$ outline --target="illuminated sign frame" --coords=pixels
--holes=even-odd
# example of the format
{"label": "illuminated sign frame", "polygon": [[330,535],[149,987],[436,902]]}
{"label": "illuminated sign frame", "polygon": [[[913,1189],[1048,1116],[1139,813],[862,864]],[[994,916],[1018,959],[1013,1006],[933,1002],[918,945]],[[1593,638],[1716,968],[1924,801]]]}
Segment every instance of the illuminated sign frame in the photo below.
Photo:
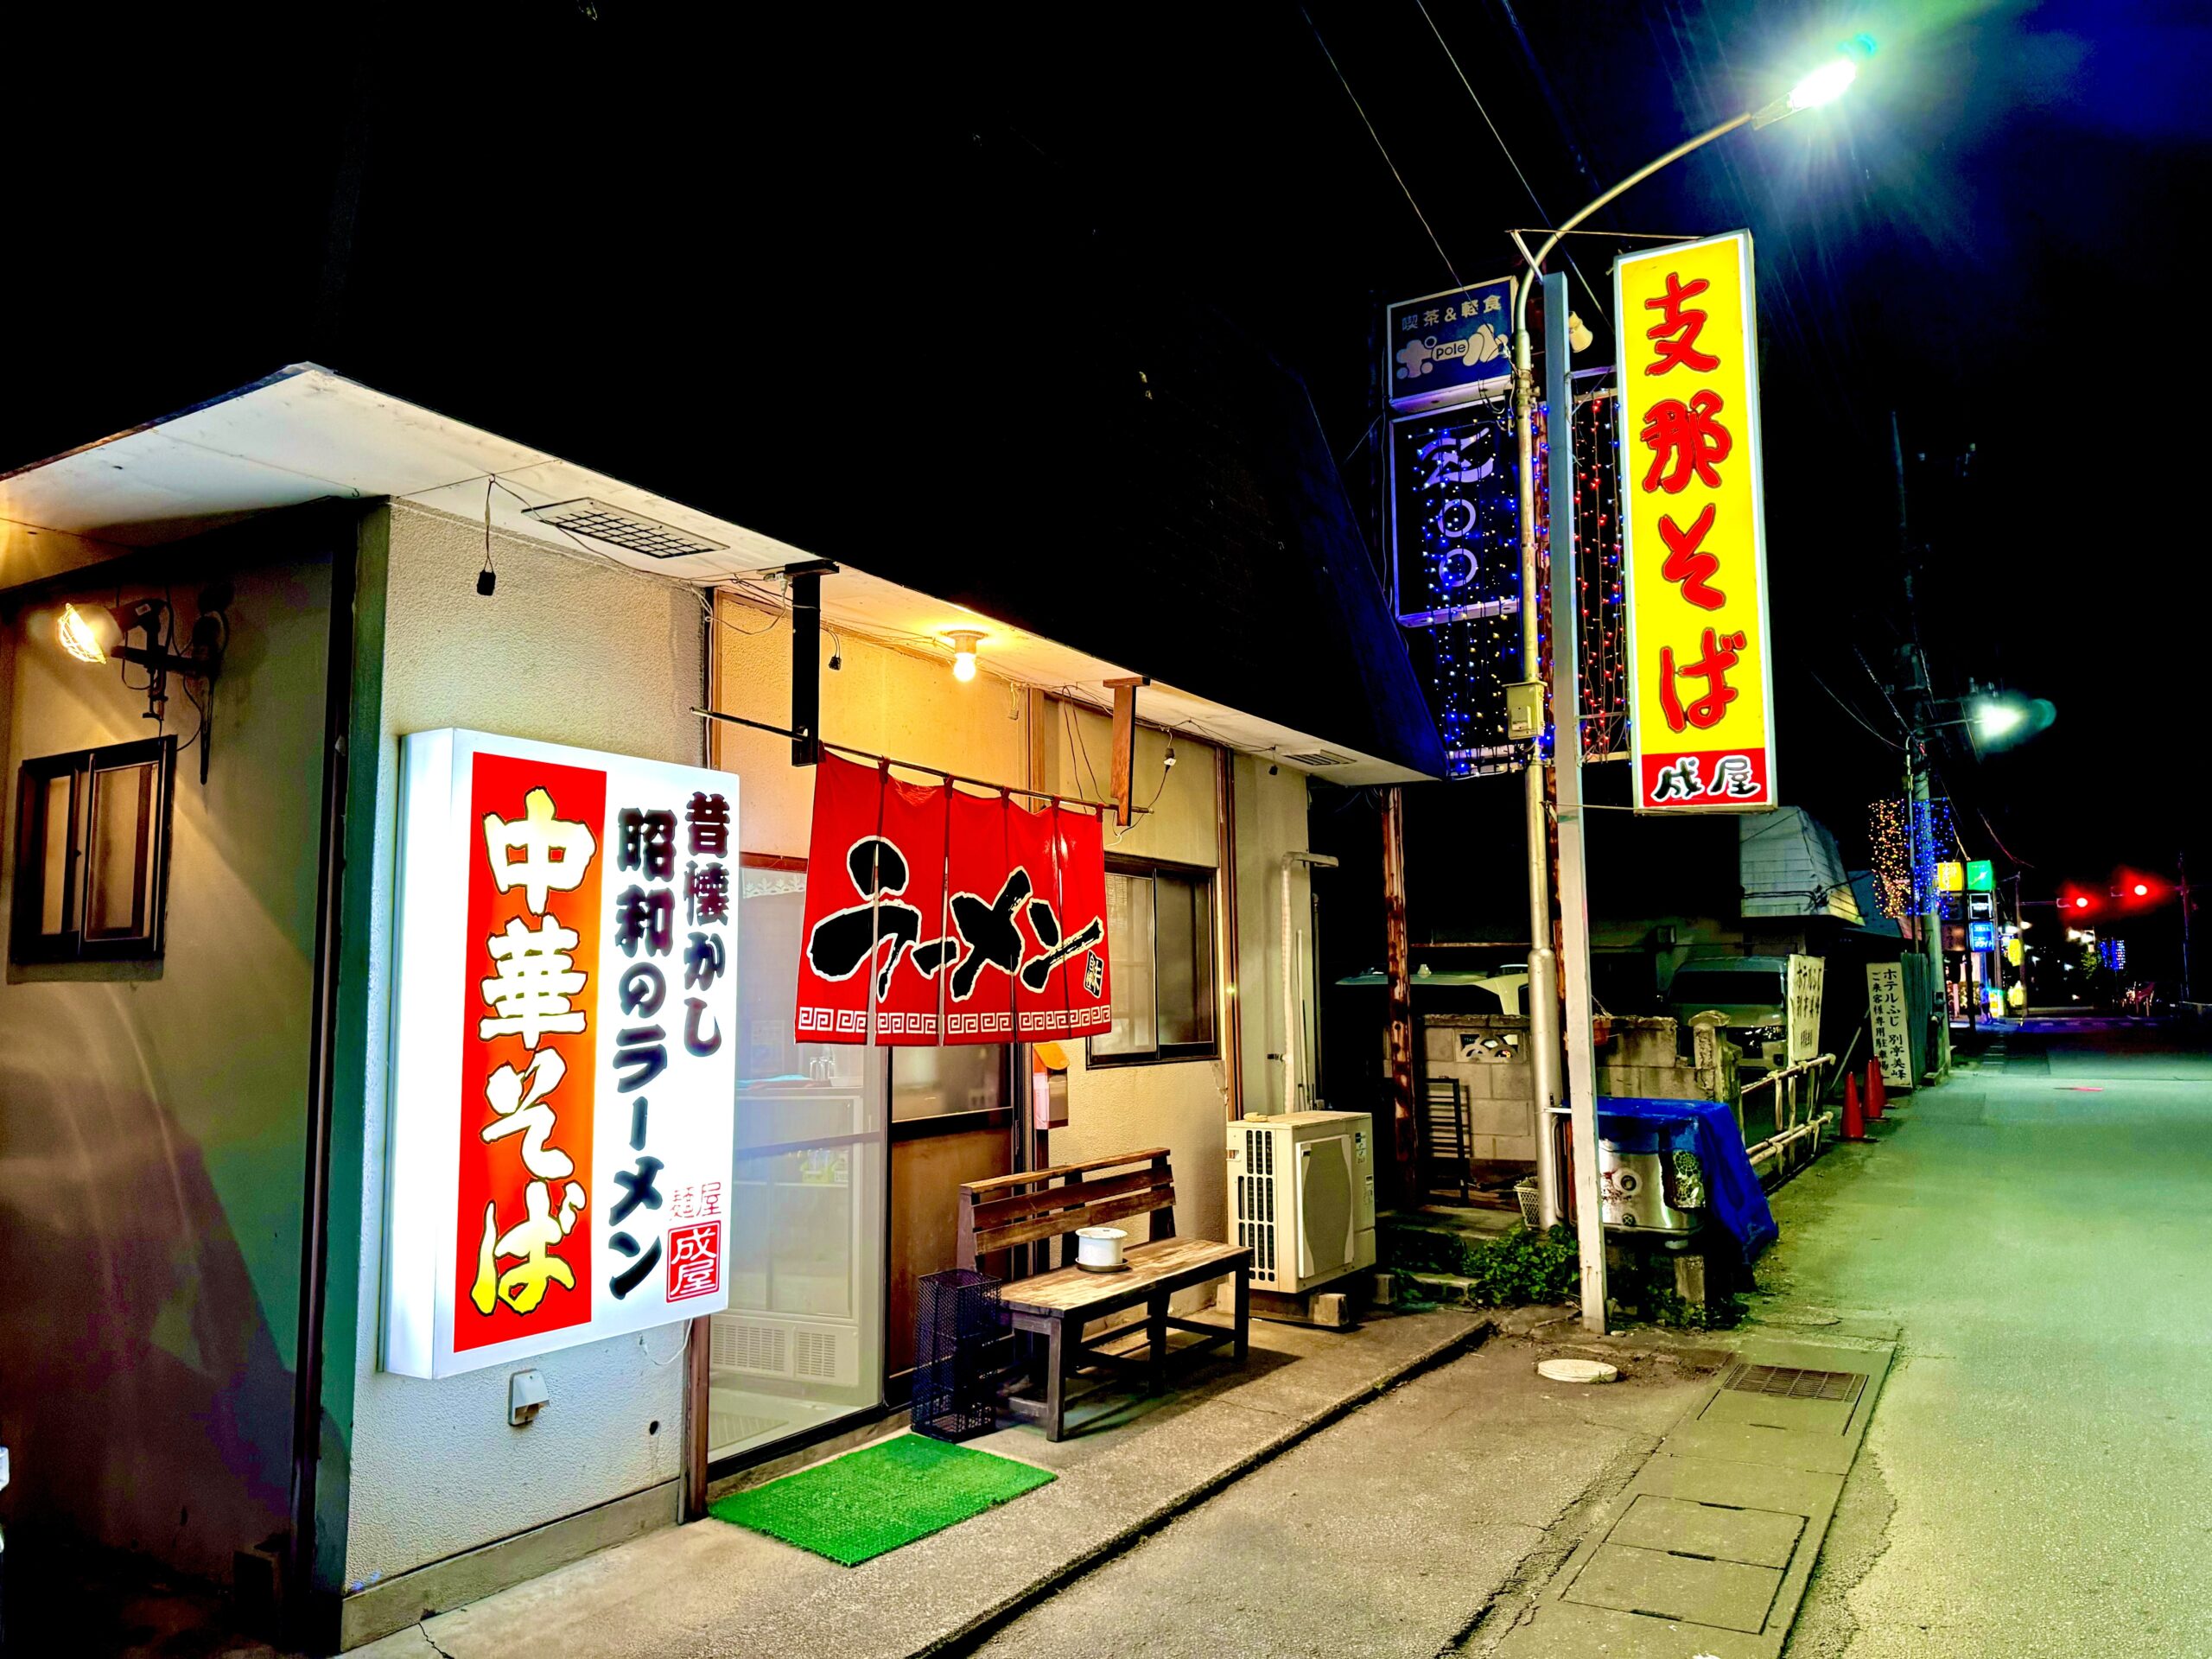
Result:
{"label": "illuminated sign frame", "polygon": [[1630,668],[1630,739],[1636,811],[1763,811],[1778,805],[1765,539],[1754,267],[1750,232],[1738,232],[1624,256],[1614,263],[1614,310],[1619,330],[1619,489]]}
{"label": "illuminated sign frame", "polygon": [[715,1313],[729,1305],[736,1067],[741,1041],[738,994],[739,779],[730,773],[447,728],[404,736],[401,747],[397,917],[386,1141],[381,1366],[394,1374],[437,1378]]}

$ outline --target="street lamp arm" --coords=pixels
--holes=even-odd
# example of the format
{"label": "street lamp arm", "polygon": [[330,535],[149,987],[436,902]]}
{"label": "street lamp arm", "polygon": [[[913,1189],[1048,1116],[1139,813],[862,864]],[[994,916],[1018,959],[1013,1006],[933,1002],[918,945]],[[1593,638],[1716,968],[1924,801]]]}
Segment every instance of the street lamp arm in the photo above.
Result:
{"label": "street lamp arm", "polygon": [[1516,336],[1526,336],[1526,312],[1529,293],[1541,271],[1541,265],[1564,237],[1599,210],[1646,179],[1685,156],[1752,121],[1761,112],[1745,111],[1683,142],[1629,175],[1581,207],[1552,232],[1530,260],[1530,271],[1518,285],[1516,304],[1515,327]]}

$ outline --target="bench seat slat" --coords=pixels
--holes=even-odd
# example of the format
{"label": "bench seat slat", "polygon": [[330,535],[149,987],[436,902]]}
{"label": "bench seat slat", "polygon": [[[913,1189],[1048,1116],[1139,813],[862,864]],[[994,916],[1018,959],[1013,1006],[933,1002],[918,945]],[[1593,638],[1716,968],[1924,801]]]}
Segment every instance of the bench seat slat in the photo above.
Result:
{"label": "bench seat slat", "polygon": [[963,1184],[961,1190],[965,1193],[977,1194],[997,1192],[1007,1187],[1038,1182],[1102,1168],[1112,1168],[1141,1161],[1167,1159],[1169,1148],[1155,1147],[1079,1162],[995,1177]]}
{"label": "bench seat slat", "polygon": [[1201,1239],[1178,1238],[1136,1245],[1125,1250],[1128,1272],[1096,1274],[1071,1267],[1007,1283],[1001,1288],[1001,1300],[1009,1307],[1045,1314],[1067,1313],[1096,1303],[1118,1300],[1135,1291],[1187,1274],[1194,1283],[1230,1273],[1250,1255],[1247,1249]]}
{"label": "bench seat slat", "polygon": [[976,1233],[976,1250],[978,1255],[1070,1233],[1077,1227],[1104,1224],[1154,1211],[1173,1208],[1175,1192],[1172,1185],[1159,1185],[1127,1196],[1110,1198],[1088,1206],[1082,1213],[1065,1211],[985,1230],[980,1227]]}
{"label": "bench seat slat", "polygon": [[1078,1206],[1090,1202],[1172,1183],[1172,1177],[1166,1168],[1148,1168],[1125,1174],[1100,1177],[1028,1193],[973,1202],[974,1225],[980,1232],[1036,1216]]}

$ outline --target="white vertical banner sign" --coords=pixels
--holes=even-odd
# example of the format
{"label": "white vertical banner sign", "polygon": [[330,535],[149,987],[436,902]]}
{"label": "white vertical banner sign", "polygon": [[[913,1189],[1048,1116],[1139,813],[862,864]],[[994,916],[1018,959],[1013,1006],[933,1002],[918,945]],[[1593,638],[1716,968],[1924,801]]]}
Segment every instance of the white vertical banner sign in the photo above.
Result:
{"label": "white vertical banner sign", "polygon": [[1866,965],[1872,1054],[1879,1062],[1885,1080],[1891,1087],[1909,1087],[1912,1082],[1903,964],[1897,962],[1873,962]]}
{"label": "white vertical banner sign", "polygon": [[1819,1056],[1825,967],[1824,958],[1793,954],[1788,957],[1786,1060],[1791,1066],[1808,1061]]}
{"label": "white vertical banner sign", "polygon": [[737,1015],[738,779],[722,772],[448,728],[403,740],[398,920],[385,1224],[384,1369],[405,1375],[439,1377],[721,1310],[728,1306]]}

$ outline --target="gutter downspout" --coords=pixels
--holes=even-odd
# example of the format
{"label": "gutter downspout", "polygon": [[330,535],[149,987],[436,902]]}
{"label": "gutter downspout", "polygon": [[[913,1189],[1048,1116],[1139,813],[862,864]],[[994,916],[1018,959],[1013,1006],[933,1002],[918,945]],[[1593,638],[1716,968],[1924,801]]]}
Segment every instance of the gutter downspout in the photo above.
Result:
{"label": "gutter downspout", "polygon": [[297,1628],[313,1598],[319,1465],[321,1460],[329,1211],[340,962],[341,957],[346,833],[357,630],[358,525],[348,520],[343,541],[332,546],[315,948],[311,973],[305,1164],[301,1211],[301,1251],[294,1376],[288,1554],[280,1609],[288,1627]]}
{"label": "gutter downspout", "polygon": [[[1296,991],[1298,960],[1293,923],[1293,873],[1298,867],[1334,868],[1339,864],[1336,857],[1305,851],[1285,853],[1281,861],[1281,976],[1285,1024],[1282,1058],[1285,1081],[1284,1112],[1300,1111],[1298,1096],[1304,1039]],[[1313,1084],[1309,1079],[1305,1085],[1310,1093]]]}

